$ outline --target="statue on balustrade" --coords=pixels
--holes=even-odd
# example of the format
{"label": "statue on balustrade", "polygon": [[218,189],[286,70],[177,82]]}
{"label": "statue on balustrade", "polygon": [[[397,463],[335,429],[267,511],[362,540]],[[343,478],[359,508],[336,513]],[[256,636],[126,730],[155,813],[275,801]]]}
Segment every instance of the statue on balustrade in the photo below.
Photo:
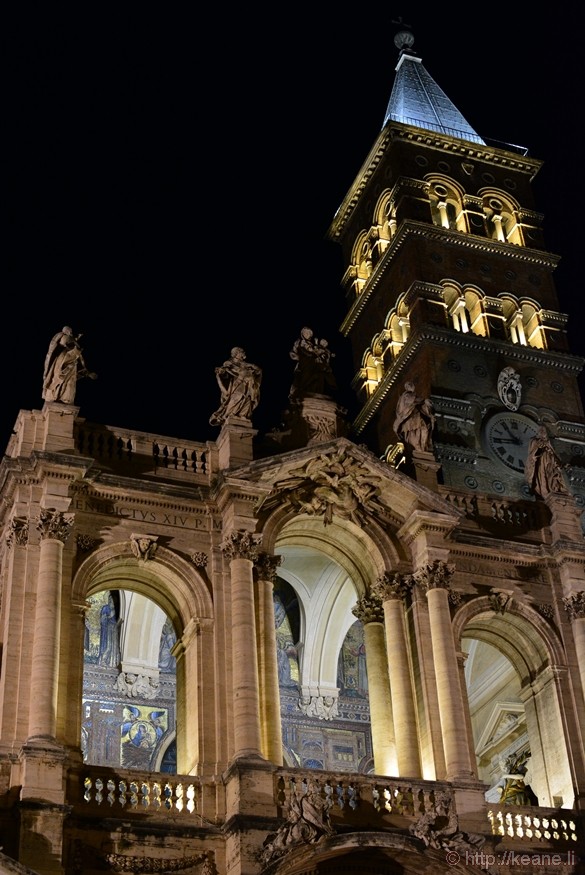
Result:
{"label": "statue on balustrade", "polygon": [[221,366],[216,368],[215,372],[221,395],[219,408],[212,415],[209,421],[211,425],[223,425],[230,416],[246,419],[250,419],[259,402],[262,373],[261,368],[248,362],[244,350],[235,346],[231,351],[231,357]]}
{"label": "statue on balustrade", "polygon": [[330,350],[327,340],[316,338],[311,328],[303,327],[300,333],[300,337],[296,340],[290,353],[290,357],[296,362],[289,397],[290,401],[297,401],[308,395],[320,395],[331,396],[336,390],[336,382],[331,365],[331,361],[335,354]]}
{"label": "statue on balustrade", "polygon": [[62,330],[53,336],[45,359],[43,377],[43,386],[42,397],[46,401],[74,404],[77,380],[83,377],[87,377],[93,380],[98,376],[93,372],[89,371],[85,363],[79,341],[82,335],[74,335],[71,327],[65,326]]}

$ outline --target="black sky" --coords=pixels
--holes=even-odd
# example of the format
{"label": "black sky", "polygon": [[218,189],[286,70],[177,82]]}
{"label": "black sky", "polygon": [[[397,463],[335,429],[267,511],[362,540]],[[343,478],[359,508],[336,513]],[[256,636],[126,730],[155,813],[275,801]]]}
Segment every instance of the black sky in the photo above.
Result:
{"label": "black sky", "polygon": [[286,402],[293,366],[288,354],[303,324],[311,326],[336,352],[338,382],[350,381],[348,346],[337,330],[344,313],[341,253],[325,236],[335,212],[379,132],[391,90],[398,55],[393,40],[399,15],[414,29],[416,51],[429,72],[482,137],[523,145],[545,163],[534,184],[549,249],[563,256],[555,276],[562,309],[569,313],[574,352],[585,352],[581,263],[583,214],[582,144],[582,5],[571,9],[571,21],[541,16],[534,8],[482,7],[482,24],[474,7],[462,4],[351,5],[324,4],[290,6],[289,12],[219,6],[197,13],[182,6],[131,5],[28,9],[6,22],[3,187],[6,233],[3,240],[4,400],[0,417],[0,442],[8,439],[19,409],[40,409],[43,360],[52,335],[66,324],[82,334],[86,363],[100,376],[78,384],[80,415],[91,421],[195,440],[215,439],[218,431],[207,423],[220,398],[213,371],[237,344],[264,370],[262,397],[254,422],[263,430],[275,425]]}

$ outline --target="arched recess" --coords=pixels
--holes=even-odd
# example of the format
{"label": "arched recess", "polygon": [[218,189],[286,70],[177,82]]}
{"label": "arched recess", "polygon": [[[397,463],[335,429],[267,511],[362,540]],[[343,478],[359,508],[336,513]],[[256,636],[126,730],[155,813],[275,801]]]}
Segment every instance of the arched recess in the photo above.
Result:
{"label": "arched recess", "polygon": [[485,303],[485,296],[478,288],[471,286],[462,287],[457,283],[450,281],[444,283],[443,296],[453,327],[463,333],[470,332],[484,337],[489,335]]}
{"label": "arched recess", "polygon": [[485,189],[479,192],[482,202],[488,236],[496,240],[522,246],[524,245],[524,237],[520,215],[520,206],[517,201],[498,189]]}
{"label": "arched recess", "polygon": [[[288,675],[288,684],[280,688],[284,760],[290,765],[344,771],[371,771],[373,759],[363,627],[351,611],[388,564],[379,545],[353,522],[335,519],[326,526],[321,518],[298,515],[282,524],[274,534],[273,552],[283,557],[277,576],[295,596],[295,607],[298,611],[298,640],[292,642],[298,665],[298,685],[292,689]],[[387,545],[387,551],[396,563],[396,551]]]}
{"label": "arched recess", "polygon": [[[455,640],[471,662],[466,669],[466,686],[476,754],[485,759],[477,765],[493,796],[497,795],[497,784],[503,787],[507,759],[525,750],[530,750],[530,785],[541,806],[572,808],[574,800],[574,781],[571,772],[567,726],[564,708],[566,693],[562,686],[564,658],[561,643],[543,617],[531,608],[511,600],[504,611],[495,610],[488,597],[482,597],[466,604],[458,612],[454,620]],[[490,777],[486,772],[486,759],[492,756]]]}
{"label": "arched recess", "polygon": [[428,175],[425,180],[429,183],[429,197],[433,224],[448,229],[467,233],[469,229],[466,213],[464,207],[464,190],[450,178],[438,175]]}
{"label": "arched recess", "polygon": [[[88,597],[101,591],[122,591],[130,606],[135,593],[159,607],[161,613],[153,610],[152,621],[166,614],[172,624],[177,643],[173,650],[176,657],[177,699],[177,771],[185,775],[199,772],[206,757],[212,763],[216,757],[215,740],[210,737],[210,722],[204,719],[205,709],[213,706],[215,695],[213,648],[213,607],[207,584],[196,568],[166,548],[159,547],[154,557],[147,560],[135,558],[129,541],[103,546],[85,560],[75,575],[72,594],[74,603],[83,610]],[[74,655],[70,669],[70,681],[77,689],[77,700],[81,703],[83,670],[83,636],[81,632],[71,648]],[[82,728],[78,723],[72,730],[79,740]]]}

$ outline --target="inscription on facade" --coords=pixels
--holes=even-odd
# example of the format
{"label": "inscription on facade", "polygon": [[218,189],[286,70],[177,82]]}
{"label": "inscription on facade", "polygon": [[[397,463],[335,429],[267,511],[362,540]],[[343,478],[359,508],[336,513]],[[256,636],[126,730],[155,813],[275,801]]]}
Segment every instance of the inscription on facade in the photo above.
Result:
{"label": "inscription on facade", "polygon": [[78,498],[72,502],[70,510],[89,513],[111,515],[130,520],[199,530],[221,530],[222,526],[221,521],[208,517],[196,517],[192,515],[150,509],[137,508],[125,505],[117,505],[107,500]]}

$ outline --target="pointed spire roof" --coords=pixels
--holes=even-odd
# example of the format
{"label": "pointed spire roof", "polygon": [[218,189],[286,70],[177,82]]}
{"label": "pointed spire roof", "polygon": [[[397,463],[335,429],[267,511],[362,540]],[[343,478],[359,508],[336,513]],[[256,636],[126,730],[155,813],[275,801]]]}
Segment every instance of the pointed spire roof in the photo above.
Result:
{"label": "pointed spire roof", "polygon": [[411,50],[414,40],[413,34],[407,26],[401,23],[401,29],[394,39],[394,43],[400,51],[395,80],[384,120],[383,128],[389,121],[395,121],[486,145],[483,139],[476,133],[452,102],[425,69],[420,58]]}

